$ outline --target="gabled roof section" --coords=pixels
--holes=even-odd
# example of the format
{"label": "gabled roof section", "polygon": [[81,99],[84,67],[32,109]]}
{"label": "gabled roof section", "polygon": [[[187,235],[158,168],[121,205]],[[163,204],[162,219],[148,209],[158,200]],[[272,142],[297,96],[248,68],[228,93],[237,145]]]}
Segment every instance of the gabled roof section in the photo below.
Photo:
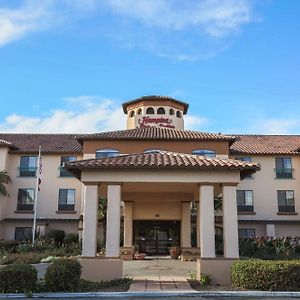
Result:
{"label": "gabled roof section", "polygon": [[144,153],[137,153],[112,157],[93,159],[84,160],[66,163],[65,166],[67,170],[79,177],[82,170],[105,169],[141,169],[145,170],[150,169],[163,169],[186,170],[239,170],[242,177],[252,174],[259,170],[260,170],[260,165],[256,163],[249,163],[237,160],[229,159],[207,158],[203,156],[165,151],[154,151],[156,152]]}
{"label": "gabled roof section", "polygon": [[2,139],[0,139],[0,147],[11,147],[12,145],[12,143]]}
{"label": "gabled roof section", "polygon": [[230,148],[230,152],[235,155],[242,155],[246,154],[253,155],[300,155],[300,135],[235,135],[236,141],[232,144]]}
{"label": "gabled roof section", "polygon": [[43,153],[81,153],[82,149],[81,145],[76,138],[74,134],[24,134],[4,133],[0,133],[0,140],[4,140],[5,142],[10,143],[11,147],[10,152],[13,153],[38,153],[38,147],[41,146]]}
{"label": "gabled roof section", "polygon": [[129,105],[142,101],[149,101],[162,100],[171,101],[181,105],[185,108],[184,109],[183,113],[186,114],[188,110],[189,106],[190,105],[186,103],[174,98],[168,96],[154,95],[151,95],[147,96],[143,96],[126,102],[122,104],[123,110],[125,114],[127,113],[127,109],[128,105]]}
{"label": "gabled roof section", "polygon": [[236,139],[232,136],[229,136],[221,134],[203,132],[183,130],[173,129],[169,128],[155,127],[149,127],[147,128],[143,128],[131,129],[115,131],[103,132],[78,136],[79,139],[84,140],[166,140],[195,141],[228,141],[232,142]]}

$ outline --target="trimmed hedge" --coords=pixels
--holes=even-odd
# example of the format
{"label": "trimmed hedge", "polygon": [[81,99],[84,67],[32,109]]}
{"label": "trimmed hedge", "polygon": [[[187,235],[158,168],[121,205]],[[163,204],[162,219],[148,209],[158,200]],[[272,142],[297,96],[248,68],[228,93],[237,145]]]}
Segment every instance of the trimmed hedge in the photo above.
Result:
{"label": "trimmed hedge", "polygon": [[15,252],[17,247],[18,247],[19,243],[18,241],[14,240],[0,240],[0,252],[1,250],[11,252]]}
{"label": "trimmed hedge", "polygon": [[37,279],[37,270],[29,264],[15,264],[7,266],[0,268],[0,292],[4,293],[25,292],[31,292],[36,289]]}
{"label": "trimmed hedge", "polygon": [[300,287],[300,261],[277,261],[255,260],[243,260],[233,264],[231,270],[231,278],[233,286],[244,289],[269,291],[297,291]]}
{"label": "trimmed hedge", "polygon": [[45,276],[45,285],[47,290],[55,292],[56,291],[76,291],[79,287],[81,272],[81,266],[79,262],[75,259],[59,259],[55,261],[47,268]]}
{"label": "trimmed hedge", "polygon": [[55,244],[58,245],[58,246],[63,244],[65,236],[65,232],[63,230],[57,229],[50,229],[50,230],[46,232],[44,237],[46,241],[54,241]]}

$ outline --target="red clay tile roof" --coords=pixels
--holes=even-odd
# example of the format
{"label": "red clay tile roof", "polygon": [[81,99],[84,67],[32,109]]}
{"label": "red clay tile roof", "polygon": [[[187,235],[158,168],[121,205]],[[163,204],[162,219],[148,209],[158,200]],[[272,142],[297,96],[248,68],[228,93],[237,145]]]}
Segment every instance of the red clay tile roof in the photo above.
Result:
{"label": "red clay tile roof", "polygon": [[236,141],[231,145],[230,150],[231,153],[237,155],[249,154],[253,154],[273,155],[300,154],[300,135],[235,135]]}
{"label": "red clay tile roof", "polygon": [[38,153],[38,147],[41,146],[43,153],[81,153],[82,149],[81,145],[76,138],[74,134],[20,134],[0,133],[0,139],[5,141],[11,143],[11,148],[10,152],[17,153]]}
{"label": "red clay tile roof", "polygon": [[189,106],[190,105],[186,103],[174,98],[167,96],[154,95],[150,95],[148,96],[143,96],[126,102],[122,104],[123,110],[126,115],[127,111],[127,106],[134,103],[141,101],[145,101],[162,100],[166,100],[175,102],[184,106],[184,112],[182,113],[186,114],[188,110]]}
{"label": "red clay tile roof", "polygon": [[203,132],[196,131],[180,130],[168,128],[156,127],[149,127],[147,128],[143,128],[131,129],[115,131],[103,132],[78,136],[79,139],[84,140],[88,139],[93,140],[156,140],[179,140],[184,141],[195,140],[228,141],[233,142],[235,138],[233,136],[229,136],[220,134]]}
{"label": "red clay tile roof", "polygon": [[0,139],[0,148],[2,146],[6,147],[4,146],[8,147],[12,145],[13,144],[9,142],[4,140]]}
{"label": "red clay tile roof", "polygon": [[154,151],[156,152],[144,153],[138,153],[116,156],[118,157],[111,157],[94,159],[90,159],[66,163],[65,166],[67,170],[77,175],[84,169],[162,169],[183,169],[206,170],[210,169],[217,170],[223,169],[230,170],[240,170],[243,177],[244,176],[254,173],[260,169],[260,164],[243,162],[238,160],[229,159],[207,158],[203,156],[165,151]]}

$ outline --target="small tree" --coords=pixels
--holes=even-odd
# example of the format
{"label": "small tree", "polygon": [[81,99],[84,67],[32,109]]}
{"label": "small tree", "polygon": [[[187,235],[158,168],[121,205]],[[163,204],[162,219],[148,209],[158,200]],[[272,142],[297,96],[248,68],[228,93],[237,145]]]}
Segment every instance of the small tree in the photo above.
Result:
{"label": "small tree", "polygon": [[7,196],[8,196],[8,192],[6,187],[5,184],[7,184],[11,182],[11,180],[9,176],[6,171],[2,170],[4,171],[0,171],[0,195]]}

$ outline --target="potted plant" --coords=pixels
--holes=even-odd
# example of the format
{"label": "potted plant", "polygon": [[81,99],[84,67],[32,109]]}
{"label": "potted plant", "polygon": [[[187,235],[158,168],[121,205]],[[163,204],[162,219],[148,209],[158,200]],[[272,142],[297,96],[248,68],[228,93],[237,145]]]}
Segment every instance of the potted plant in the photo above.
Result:
{"label": "potted plant", "polygon": [[180,247],[176,246],[171,246],[169,249],[169,254],[170,252],[171,259],[178,259],[178,258],[180,254]]}

